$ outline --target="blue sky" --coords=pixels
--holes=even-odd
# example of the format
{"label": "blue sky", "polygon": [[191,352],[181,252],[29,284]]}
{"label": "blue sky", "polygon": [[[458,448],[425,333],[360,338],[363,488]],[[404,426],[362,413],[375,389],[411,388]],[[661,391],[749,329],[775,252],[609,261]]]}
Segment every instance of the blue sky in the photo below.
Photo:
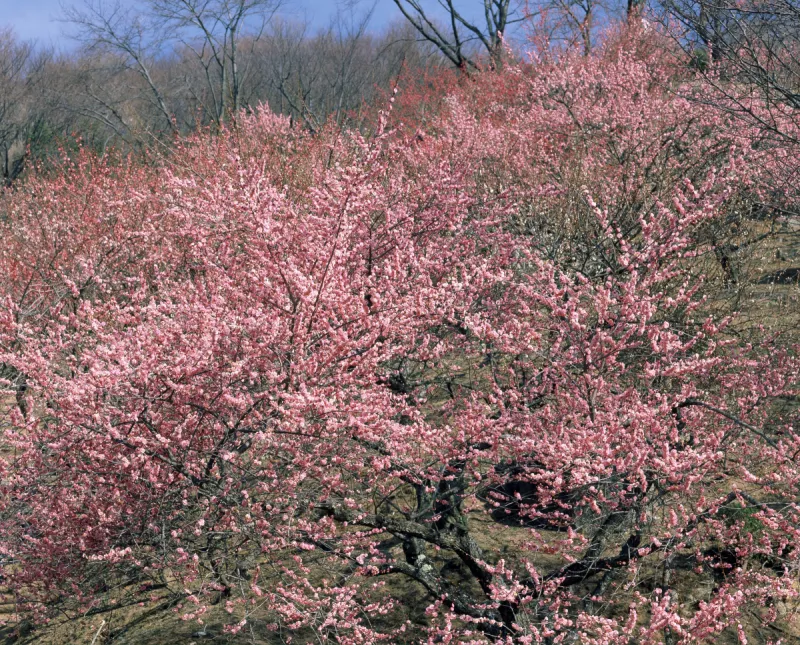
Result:
{"label": "blue sky", "polygon": [[[11,26],[20,38],[27,40],[35,40],[42,44],[51,45],[69,45],[62,35],[64,25],[57,21],[62,5],[82,4],[68,0],[0,0],[0,27]],[[326,27],[338,10],[344,8],[353,3],[342,0],[288,0],[282,12],[285,16],[308,20],[316,28]],[[373,29],[380,29],[400,15],[392,0],[377,0],[374,14],[371,25]],[[360,0],[354,10],[358,13],[367,10],[373,3],[369,0]]]}

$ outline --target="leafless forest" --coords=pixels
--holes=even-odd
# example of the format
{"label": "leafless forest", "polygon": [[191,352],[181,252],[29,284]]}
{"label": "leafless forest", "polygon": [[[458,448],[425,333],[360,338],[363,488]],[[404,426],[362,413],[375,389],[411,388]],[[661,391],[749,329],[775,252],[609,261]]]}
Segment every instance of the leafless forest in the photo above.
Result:
{"label": "leafless forest", "polygon": [[[61,16],[67,46],[60,51],[18,38],[11,27],[0,26],[0,174],[5,185],[10,185],[32,160],[44,160],[78,141],[102,153],[110,146],[139,153],[200,127],[217,127],[239,111],[263,104],[314,131],[328,120],[360,126],[366,110],[394,87],[422,83],[438,70],[458,68],[464,74],[502,64],[503,56],[523,58],[532,43],[558,50],[574,47],[589,55],[599,35],[613,23],[632,19],[670,27],[702,67],[714,58],[726,59],[738,82],[763,91],[777,108],[798,108],[798,39],[800,35],[800,8],[795,0],[769,0],[754,9],[729,0],[672,0],[646,5],[643,0],[540,0],[537,4],[515,0],[377,0],[397,6],[397,19],[389,25],[376,26],[369,3],[345,4],[327,28],[319,29],[285,17],[281,0],[148,0],[135,8],[121,1],[89,0],[64,6]],[[739,116],[758,118],[766,130],[774,129],[768,118],[751,116],[743,105]]]}

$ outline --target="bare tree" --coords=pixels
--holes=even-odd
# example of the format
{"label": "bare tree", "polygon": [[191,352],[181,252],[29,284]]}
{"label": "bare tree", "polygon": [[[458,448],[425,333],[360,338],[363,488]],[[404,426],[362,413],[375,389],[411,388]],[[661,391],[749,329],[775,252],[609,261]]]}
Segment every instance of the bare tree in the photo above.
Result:
{"label": "bare tree", "polygon": [[[114,76],[127,69],[136,72],[146,84],[152,101],[157,107],[163,122],[160,126],[174,131],[173,114],[168,106],[164,89],[154,79],[152,68],[167,38],[165,30],[152,17],[140,14],[118,0],[112,3],[101,0],[88,0],[82,8],[71,7],[65,10],[65,18],[78,29],[77,37],[86,47],[88,52],[97,52],[104,55],[107,61],[113,63],[111,69]],[[112,107],[109,100],[92,91],[92,95],[105,111],[111,111],[126,131],[131,129],[119,112]]]}
{"label": "bare tree", "polygon": [[[699,72],[703,74],[707,86],[713,89],[711,96],[721,110],[757,126],[763,135],[757,146],[776,148],[775,167],[781,168],[781,159],[794,159],[800,152],[800,29],[800,1],[791,0],[667,0],[661,7],[663,20],[681,23],[685,29],[675,37],[677,42],[690,51]],[[776,175],[775,195],[781,195],[782,204],[773,206],[796,211],[800,193],[797,180],[788,166]],[[792,207],[788,207],[788,198],[795,200]]]}
{"label": "bare tree", "polygon": [[[206,110],[220,124],[228,113],[235,112],[241,107],[242,87],[251,70],[249,64],[243,64],[239,51],[241,45],[246,45],[250,52],[261,37],[268,22],[280,5],[280,0],[150,0],[150,8],[153,14],[169,28],[176,31],[178,40],[193,53],[203,72],[207,99]],[[246,33],[247,39],[241,40]]]}
{"label": "bare tree", "polygon": [[718,62],[724,63],[716,72],[723,72],[726,79],[735,77],[738,82],[747,82],[767,93],[775,100],[785,101],[799,109],[798,80],[800,76],[800,1],[792,0],[665,0],[657,7],[665,20],[671,19],[685,27],[678,40],[684,45],[702,51],[707,63]]}
{"label": "bare tree", "polygon": [[5,176],[16,173],[17,153],[26,149],[25,139],[16,136],[18,116],[34,106],[41,119],[27,129],[53,151],[56,142],[69,144],[73,134],[100,153],[110,146],[142,151],[201,126],[219,127],[232,113],[262,103],[315,131],[329,119],[356,126],[370,111],[362,108],[396,82],[402,71],[441,65],[445,59],[431,43],[420,40],[413,26],[402,20],[380,36],[368,28],[372,12],[340,12],[326,29],[311,33],[306,25],[282,21],[273,15],[281,0],[148,0],[134,7],[121,0],[88,0],[80,7],[65,10],[65,20],[75,28],[71,35],[84,45],[74,52],[48,56],[39,76],[31,72],[40,56],[33,47],[0,37],[0,56],[0,158]]}
{"label": "bare tree", "polygon": [[553,31],[570,45],[579,43],[585,55],[589,56],[593,43],[593,31],[598,19],[598,14],[604,5],[596,0],[552,0],[541,9],[549,10],[554,17]]}
{"label": "bare tree", "polygon": [[274,111],[288,115],[311,130],[316,130],[330,118],[341,124],[348,122],[353,125],[364,105],[395,83],[404,69],[420,70],[427,65],[436,65],[442,62],[441,55],[431,47],[421,47],[411,27],[405,23],[395,26],[380,37],[367,30],[370,12],[360,16],[339,17],[327,28],[309,36],[308,24],[274,21],[255,51],[257,59],[253,67],[257,74],[250,86],[257,88],[256,95],[266,101]]}
{"label": "bare tree", "polygon": [[521,3],[510,0],[482,0],[483,26],[476,20],[469,19],[464,12],[457,9],[454,0],[438,0],[439,10],[443,10],[445,17],[443,22],[436,19],[431,9],[426,7],[421,0],[393,0],[402,14],[422,38],[436,46],[456,67],[465,69],[478,67],[477,58],[473,52],[477,49],[483,48],[489,56],[490,65],[494,68],[502,66],[504,51],[504,36],[510,25],[526,19],[527,15]]}
{"label": "bare tree", "polygon": [[[65,10],[65,20],[78,28],[74,36],[85,45],[87,53],[102,53],[117,69],[116,74],[128,69],[139,76],[158,115],[159,122],[153,130],[177,132],[176,109],[188,97],[191,104],[201,108],[204,120],[219,124],[242,106],[243,87],[251,71],[248,64],[242,64],[241,46],[252,49],[262,36],[265,26],[279,6],[281,0],[148,0],[140,13],[119,0],[88,0],[82,7]],[[165,59],[179,51],[183,53],[184,72],[180,78],[174,74],[162,73]],[[114,112],[111,100],[98,94],[94,97],[104,113]],[[122,124],[126,131],[132,130],[117,109],[114,119]],[[195,72],[190,73],[187,64],[191,60]]]}
{"label": "bare tree", "polygon": [[559,44],[567,48],[577,48],[587,56],[591,53],[596,43],[601,39],[602,31],[610,25],[628,21],[641,21],[641,14],[646,0],[532,0],[528,8],[532,15],[537,17],[533,31],[548,46]]}
{"label": "bare tree", "polygon": [[44,112],[44,107],[37,94],[42,88],[43,73],[50,57],[49,52],[37,52],[30,43],[19,42],[10,30],[0,31],[0,183],[8,185],[23,172],[29,145],[39,132]]}

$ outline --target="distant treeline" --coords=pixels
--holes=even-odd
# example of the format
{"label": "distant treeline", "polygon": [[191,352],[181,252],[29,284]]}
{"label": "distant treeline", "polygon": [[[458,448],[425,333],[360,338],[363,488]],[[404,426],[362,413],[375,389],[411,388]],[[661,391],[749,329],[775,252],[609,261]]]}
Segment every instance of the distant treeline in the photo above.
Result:
{"label": "distant treeline", "polygon": [[732,113],[760,122],[765,132],[775,131],[773,113],[754,114],[739,97],[744,86],[758,90],[778,111],[800,107],[798,44],[800,40],[800,3],[796,0],[699,0],[664,0],[648,4],[643,0],[540,0],[534,4],[507,0],[474,0],[467,15],[452,4],[424,0],[393,0],[402,17],[379,33],[372,27],[369,5],[357,5],[337,15],[328,28],[314,31],[306,24],[288,21],[281,15],[282,0],[148,0],[134,9],[120,1],[88,0],[64,11],[64,24],[79,46],[65,52],[20,40],[11,29],[0,30],[0,185],[10,185],[32,160],[44,160],[78,141],[100,153],[111,147],[139,153],[203,126],[217,129],[236,112],[264,104],[313,132],[329,120],[360,127],[374,105],[397,85],[406,88],[454,68],[466,74],[503,65],[504,58],[529,49],[548,55],[571,47],[589,55],[601,32],[618,22],[633,20],[668,30],[691,54],[698,71],[714,84],[734,77],[737,90],[729,105]]}

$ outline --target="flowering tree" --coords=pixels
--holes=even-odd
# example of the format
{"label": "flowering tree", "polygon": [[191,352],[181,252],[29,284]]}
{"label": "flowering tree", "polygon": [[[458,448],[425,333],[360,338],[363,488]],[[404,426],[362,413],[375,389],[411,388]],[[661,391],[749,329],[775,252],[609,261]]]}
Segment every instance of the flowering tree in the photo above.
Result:
{"label": "flowering tree", "polygon": [[[424,132],[401,127],[384,114],[371,136],[329,130],[311,138],[264,111],[242,118],[220,137],[183,143],[160,167],[125,170],[85,157],[58,180],[36,179],[6,204],[0,346],[8,393],[22,396],[5,410],[0,505],[6,581],[28,608],[44,617],[55,602],[73,610],[99,609],[108,586],[172,589],[187,619],[201,619],[217,603],[230,612],[229,632],[253,625],[302,642],[713,643],[728,629],[744,643],[755,620],[766,630],[780,629],[777,613],[797,596],[799,438],[794,429],[797,363],[793,348],[776,336],[745,343],[709,292],[702,256],[714,252],[708,231],[725,219],[757,176],[758,152],[737,149],[730,133],[666,92],[652,61],[609,46],[606,61],[571,59],[485,79],[503,88],[503,100],[486,104],[486,91],[456,90]],[[713,133],[676,156],[667,152],[710,126]],[[425,599],[417,613],[403,604],[409,593]]]}

